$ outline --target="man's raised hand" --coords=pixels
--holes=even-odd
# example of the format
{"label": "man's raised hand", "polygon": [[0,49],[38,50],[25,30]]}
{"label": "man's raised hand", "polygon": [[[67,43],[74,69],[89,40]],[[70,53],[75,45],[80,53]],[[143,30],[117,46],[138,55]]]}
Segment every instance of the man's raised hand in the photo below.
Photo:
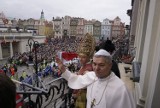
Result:
{"label": "man's raised hand", "polygon": [[58,65],[59,70],[63,73],[63,71],[64,73],[66,69],[64,65],[61,60],[57,57],[56,58],[56,62]]}

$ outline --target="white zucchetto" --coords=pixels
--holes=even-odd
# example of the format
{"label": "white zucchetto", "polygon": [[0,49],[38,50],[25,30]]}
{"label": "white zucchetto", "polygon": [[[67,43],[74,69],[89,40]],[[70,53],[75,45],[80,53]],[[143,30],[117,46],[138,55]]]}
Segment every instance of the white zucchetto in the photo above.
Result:
{"label": "white zucchetto", "polygon": [[97,55],[102,56],[107,56],[112,57],[110,54],[110,53],[103,49],[100,49],[99,51],[94,54],[94,56],[99,56]]}

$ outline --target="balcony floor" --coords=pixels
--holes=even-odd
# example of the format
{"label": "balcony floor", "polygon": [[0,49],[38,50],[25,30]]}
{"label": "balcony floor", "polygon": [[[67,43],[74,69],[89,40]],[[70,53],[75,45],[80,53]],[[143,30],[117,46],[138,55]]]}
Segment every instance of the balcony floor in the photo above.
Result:
{"label": "balcony floor", "polygon": [[124,67],[130,67],[128,68],[132,69],[132,65],[123,63],[120,63],[118,64],[121,76],[122,81],[123,80],[130,91],[133,92],[134,88],[134,83],[131,79],[130,81],[131,72],[126,73]]}

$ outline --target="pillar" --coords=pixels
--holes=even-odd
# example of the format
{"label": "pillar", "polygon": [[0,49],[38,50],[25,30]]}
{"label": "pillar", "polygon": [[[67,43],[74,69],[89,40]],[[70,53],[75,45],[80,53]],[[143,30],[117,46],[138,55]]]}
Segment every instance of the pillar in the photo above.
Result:
{"label": "pillar", "polygon": [[13,55],[13,49],[12,42],[10,42],[10,57],[14,56]]}
{"label": "pillar", "polygon": [[2,52],[1,42],[0,44],[0,59],[4,58],[3,57]]}

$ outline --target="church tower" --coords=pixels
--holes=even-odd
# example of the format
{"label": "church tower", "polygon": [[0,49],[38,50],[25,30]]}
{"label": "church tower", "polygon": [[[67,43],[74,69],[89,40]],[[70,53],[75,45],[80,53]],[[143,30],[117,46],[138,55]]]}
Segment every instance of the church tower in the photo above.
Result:
{"label": "church tower", "polygon": [[46,19],[44,17],[44,13],[42,9],[40,20],[41,19]]}
{"label": "church tower", "polygon": [[40,18],[40,25],[44,25],[45,17],[44,19],[44,14],[43,10],[42,10]]}
{"label": "church tower", "polygon": [[45,21],[44,14],[43,10],[42,10],[39,22],[39,29],[38,27],[39,31],[39,35],[44,35],[45,31]]}

